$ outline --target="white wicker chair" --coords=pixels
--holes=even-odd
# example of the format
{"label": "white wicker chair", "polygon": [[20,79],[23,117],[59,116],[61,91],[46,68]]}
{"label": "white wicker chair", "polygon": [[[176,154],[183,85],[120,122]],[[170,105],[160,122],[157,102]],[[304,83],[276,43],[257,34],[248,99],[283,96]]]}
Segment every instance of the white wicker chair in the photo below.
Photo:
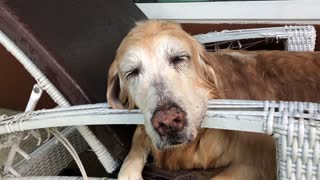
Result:
{"label": "white wicker chair", "polygon": [[[216,100],[210,102],[208,108],[207,117],[202,125],[203,127],[247,131],[265,133],[271,135],[277,139],[277,153],[279,175],[279,179],[320,179],[320,104],[289,102],[273,102]],[[11,133],[18,131],[63,126],[76,126],[80,133],[85,135],[87,141],[94,150],[107,171],[110,172],[115,169],[118,165],[103,147],[88,130],[85,125],[100,124],[142,124],[142,117],[138,111],[111,110],[106,108],[107,104],[98,104],[96,105],[87,105],[23,113],[17,116],[5,118],[0,122],[0,134]],[[311,26],[291,26],[289,27],[269,28],[245,30],[227,31],[206,34],[195,36],[199,41],[204,43],[231,40],[236,40],[252,38],[269,38],[286,39],[286,50],[295,51],[313,51],[315,44],[315,29]],[[25,160],[15,165],[15,169],[23,176],[29,176],[49,174],[54,175],[66,165],[60,165],[69,162],[71,157],[66,155],[66,151],[61,144],[55,144],[53,138],[31,155],[32,160],[27,161]],[[65,99],[54,86],[38,69],[22,51],[4,34],[0,31],[0,43],[4,45],[19,61],[26,69],[37,81],[40,88],[47,91],[54,101],[61,107],[68,107],[69,103]],[[74,145],[78,151],[88,146],[78,133],[76,133],[75,128],[66,128],[63,134],[68,137],[73,137],[69,140],[78,145]],[[65,177],[41,177],[44,179],[69,179]],[[21,177],[19,178],[7,178],[10,179],[28,179],[27,177]],[[128,115],[132,121],[127,122]],[[36,177],[28,177],[31,179],[36,179]],[[63,154],[67,156],[61,156]]]}

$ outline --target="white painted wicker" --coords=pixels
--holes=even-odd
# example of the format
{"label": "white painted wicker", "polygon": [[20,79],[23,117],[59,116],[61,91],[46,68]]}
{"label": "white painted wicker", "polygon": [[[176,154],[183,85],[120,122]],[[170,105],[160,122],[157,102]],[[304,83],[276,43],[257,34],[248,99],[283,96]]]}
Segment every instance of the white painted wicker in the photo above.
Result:
{"label": "white painted wicker", "polygon": [[[277,149],[278,171],[279,179],[283,180],[290,179],[300,179],[313,180],[320,179],[320,104],[313,103],[295,102],[251,101],[233,100],[211,100],[208,104],[208,108],[207,115],[201,127],[266,133],[273,136],[277,141]],[[21,126],[25,129],[31,129],[42,128],[44,124],[51,126],[71,126],[101,124],[143,124],[143,116],[136,110],[119,110],[109,109],[107,104],[97,104],[93,105],[88,105],[76,106],[68,108],[59,108],[51,110],[45,110],[33,112],[27,116],[20,115],[20,117],[25,118],[21,123],[13,117],[6,118],[0,125],[0,134],[8,133],[8,130],[20,131]],[[16,120],[11,123],[7,123],[12,120]],[[10,128],[6,127],[10,124]]]}
{"label": "white painted wicker", "polygon": [[270,106],[269,109],[268,121],[269,121],[267,128],[269,134],[273,134],[277,139],[278,164],[279,172],[279,179],[293,179],[320,180],[320,108],[319,104],[308,103],[282,102],[274,107]]}
{"label": "white painted wicker", "polygon": [[312,26],[287,26],[286,25],[285,30],[288,34],[289,35],[285,44],[285,47],[287,51],[314,51],[316,39],[316,32],[314,27]]}
{"label": "white painted wicker", "polygon": [[227,41],[234,41],[246,39],[257,39],[266,38],[285,39],[285,50],[290,51],[314,51],[315,46],[316,34],[316,29],[312,26],[285,26],[283,27],[262,28],[250,29],[226,30],[219,32],[212,32],[205,34],[201,34],[193,36],[200,42],[203,43],[209,43]]}
{"label": "white painted wicker", "polygon": [[[57,89],[32,62],[20,48],[15,45],[13,41],[11,41],[0,29],[0,43],[14,56],[35,79],[42,90],[45,90],[48,94],[59,106],[66,107],[70,106],[70,104],[62,94]],[[118,166],[118,162],[114,160],[108,151],[95,136],[88,127],[84,126],[78,126],[77,129],[95,153],[107,172],[112,173]],[[36,156],[35,154],[34,159],[34,163],[40,164],[43,159],[41,156]],[[58,163],[54,166],[61,166],[65,167],[63,163]],[[51,149],[47,149],[47,154],[51,153]],[[27,169],[31,167],[29,166],[28,167],[24,167],[21,169]],[[50,168],[46,171],[52,172]],[[73,133],[76,133],[75,129],[73,129]],[[70,159],[66,158],[62,162]],[[43,166],[42,169],[43,169],[48,166]],[[36,173],[39,171],[33,171]],[[69,155],[68,153],[65,155]],[[23,165],[23,163],[19,163]]]}
{"label": "white painted wicker", "polygon": [[[64,169],[73,160],[69,153],[64,146],[60,143],[56,143],[57,139],[53,138],[30,154],[31,159],[27,160],[23,160],[16,164],[14,167],[21,175],[26,176],[45,176],[56,175]],[[74,127],[69,127],[62,132],[65,136],[70,142],[77,151],[78,152],[82,152],[90,148],[89,146],[79,133]]]}

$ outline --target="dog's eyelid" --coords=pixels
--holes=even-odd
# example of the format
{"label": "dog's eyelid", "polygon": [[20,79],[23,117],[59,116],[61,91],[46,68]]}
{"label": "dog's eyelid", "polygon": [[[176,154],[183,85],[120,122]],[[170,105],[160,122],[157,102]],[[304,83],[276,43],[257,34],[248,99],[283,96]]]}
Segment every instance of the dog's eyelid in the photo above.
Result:
{"label": "dog's eyelid", "polygon": [[189,57],[190,56],[188,52],[184,51],[178,51],[178,52],[173,54],[176,56],[185,57]]}
{"label": "dog's eyelid", "polygon": [[127,80],[132,77],[139,75],[141,71],[141,68],[139,67],[135,67],[131,69],[127,71],[126,71],[124,75]]}
{"label": "dog's eyelid", "polygon": [[122,64],[122,71],[124,75],[124,76],[127,80],[131,77],[136,76],[140,74],[142,70],[142,65],[141,61],[136,61],[138,62],[127,64],[129,63],[125,64]]}
{"label": "dog's eyelid", "polygon": [[186,54],[178,54],[180,55],[175,55],[170,58],[170,63],[175,64],[177,64],[183,61],[188,60],[191,58],[190,55]]}
{"label": "dog's eyelid", "polygon": [[191,57],[191,56],[187,54],[185,54],[183,55],[179,56],[183,58],[190,59]]}

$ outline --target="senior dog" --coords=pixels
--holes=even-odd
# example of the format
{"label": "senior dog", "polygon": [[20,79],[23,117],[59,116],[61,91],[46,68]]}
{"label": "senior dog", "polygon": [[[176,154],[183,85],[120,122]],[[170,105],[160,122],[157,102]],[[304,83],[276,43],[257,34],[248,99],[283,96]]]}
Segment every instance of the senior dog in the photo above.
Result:
{"label": "senior dog", "polygon": [[157,166],[170,170],[201,168],[205,169],[224,167],[224,171],[211,178],[217,180],[235,179],[240,180],[269,180],[276,179],[276,160],[275,143],[272,137],[263,134],[211,129],[199,129],[206,112],[208,99],[224,98],[229,99],[304,101],[320,102],[320,53],[312,52],[258,51],[254,52],[242,51],[230,51],[226,50],[212,53],[206,52],[203,46],[181,28],[179,24],[155,20],[137,23],[136,27],[131,30],[121,43],[114,61],[109,70],[107,95],[108,103],[114,108],[139,108],[145,117],[144,126],[137,127],[133,140],[131,149],[122,166],[118,178],[122,180],[137,180],[142,179],[142,171],[148,155],[152,154]]}

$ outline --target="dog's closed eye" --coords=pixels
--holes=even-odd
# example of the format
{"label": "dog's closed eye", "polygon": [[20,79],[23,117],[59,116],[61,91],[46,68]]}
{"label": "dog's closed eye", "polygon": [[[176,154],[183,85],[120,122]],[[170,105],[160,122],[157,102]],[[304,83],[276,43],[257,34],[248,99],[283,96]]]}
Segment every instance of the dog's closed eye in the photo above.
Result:
{"label": "dog's closed eye", "polygon": [[138,67],[134,68],[133,68],[126,72],[125,75],[125,77],[128,81],[128,79],[139,75],[141,71],[142,70]]}
{"label": "dog's closed eye", "polygon": [[170,58],[170,63],[174,65],[178,64],[191,58],[190,57],[190,56],[186,54],[181,54],[183,55],[175,55]]}

